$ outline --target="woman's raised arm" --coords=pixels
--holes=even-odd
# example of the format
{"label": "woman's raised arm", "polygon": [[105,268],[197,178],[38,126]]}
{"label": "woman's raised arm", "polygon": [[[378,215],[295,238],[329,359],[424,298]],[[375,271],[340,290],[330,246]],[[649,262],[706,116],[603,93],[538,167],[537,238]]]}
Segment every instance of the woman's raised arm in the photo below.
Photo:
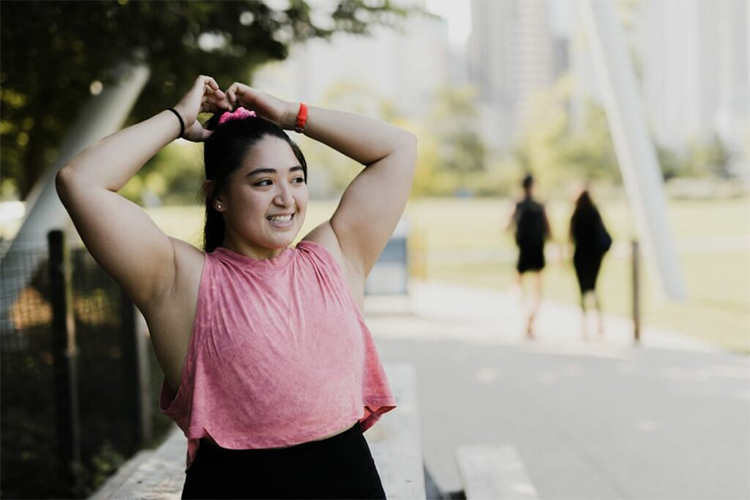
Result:
{"label": "woman's raised arm", "polygon": [[[140,207],[116,193],[137,173],[147,160],[180,135],[181,129],[180,120],[170,111],[166,110],[149,119],[105,137],[76,156],[57,173],[56,182],[58,194],[69,213],[85,245],[96,260],[123,288],[142,311],[171,289],[175,274],[174,242],[162,232]],[[201,76],[175,108],[185,124],[184,138],[199,142],[210,135],[196,119],[199,112],[230,108],[213,78]]]}
{"label": "woman's raised arm", "polygon": [[[403,213],[411,188],[416,165],[416,138],[412,133],[378,120],[347,112],[336,111],[309,106],[304,134],[335,149],[366,167],[347,187],[337,208],[329,223],[347,262],[366,278],[390,238]],[[285,102],[241,84],[235,83],[226,90],[228,102],[253,109],[286,129],[294,129],[300,104]],[[316,232],[327,229],[319,227]]]}

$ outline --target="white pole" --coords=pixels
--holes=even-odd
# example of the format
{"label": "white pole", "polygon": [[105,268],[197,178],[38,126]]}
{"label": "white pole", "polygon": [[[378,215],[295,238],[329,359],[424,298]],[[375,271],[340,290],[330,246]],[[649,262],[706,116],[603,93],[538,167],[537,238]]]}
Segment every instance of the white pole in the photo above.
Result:
{"label": "white pole", "polygon": [[654,145],[648,132],[642,107],[644,102],[639,96],[633,65],[618,22],[613,11],[614,1],[596,0],[579,0],[578,5],[594,63],[594,70],[600,83],[606,112],[620,169],[636,222],[636,228],[648,263],[656,270],[666,296],[676,300],[684,300],[686,296],[678,255],[669,232],[666,216],[666,201],[663,189],[663,182]]}

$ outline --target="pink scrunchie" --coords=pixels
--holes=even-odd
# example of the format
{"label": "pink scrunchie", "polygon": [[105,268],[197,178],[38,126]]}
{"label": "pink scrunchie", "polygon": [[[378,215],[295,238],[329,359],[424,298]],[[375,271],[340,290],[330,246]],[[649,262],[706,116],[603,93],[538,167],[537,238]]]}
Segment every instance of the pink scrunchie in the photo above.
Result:
{"label": "pink scrunchie", "polygon": [[220,125],[228,121],[240,119],[244,119],[248,117],[256,117],[256,113],[254,111],[248,110],[243,107],[239,107],[233,112],[229,113],[225,113],[220,117],[219,121],[219,125]]}

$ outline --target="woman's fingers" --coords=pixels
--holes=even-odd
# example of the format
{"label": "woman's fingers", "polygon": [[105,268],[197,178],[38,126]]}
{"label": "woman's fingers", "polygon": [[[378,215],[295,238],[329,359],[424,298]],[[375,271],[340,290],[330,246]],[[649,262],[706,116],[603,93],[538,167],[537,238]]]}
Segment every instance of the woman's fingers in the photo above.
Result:
{"label": "woman's fingers", "polygon": [[208,86],[213,89],[217,90],[219,89],[219,85],[217,83],[212,77],[204,75],[200,75],[196,80],[196,84],[202,83],[207,86]]}
{"label": "woman's fingers", "polygon": [[230,103],[235,104],[237,101],[237,83],[233,83],[226,91],[226,94],[228,99]]}
{"label": "woman's fingers", "polygon": [[231,107],[227,101],[221,101],[209,100],[201,105],[201,112],[215,112],[231,110]]}
{"label": "woman's fingers", "polygon": [[200,112],[217,111],[222,110],[231,109],[231,105],[227,100],[226,93],[222,92],[213,78],[201,76],[195,83],[202,85],[202,88],[196,85],[196,89],[201,88],[202,92],[200,99]]}
{"label": "woman's fingers", "polygon": [[249,96],[248,94],[250,90],[249,87],[239,82],[235,82],[227,89],[226,93],[229,99],[232,104],[239,102],[244,105],[248,104],[246,101]]}

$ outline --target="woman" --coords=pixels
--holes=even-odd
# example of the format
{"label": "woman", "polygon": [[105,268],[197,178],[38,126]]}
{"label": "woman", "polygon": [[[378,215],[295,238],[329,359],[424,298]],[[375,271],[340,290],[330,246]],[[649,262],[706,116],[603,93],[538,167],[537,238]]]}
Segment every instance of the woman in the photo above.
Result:
{"label": "woman", "polygon": [[585,341],[588,337],[587,326],[587,301],[592,301],[597,313],[599,335],[604,335],[603,321],[599,299],[595,291],[596,283],[603,256],[609,248],[612,241],[603,223],[600,213],[591,199],[588,190],[583,189],[575,201],[575,209],[571,218],[569,236],[575,247],[573,261],[581,296],[582,320],[582,336]]}
{"label": "woman", "polygon": [[[200,76],[179,103],[147,120],[106,137],[71,160],[57,175],[58,192],[89,251],[129,294],[146,319],[165,378],[159,407],[181,427],[189,441],[183,498],[385,498],[379,476],[362,433],[396,405],[362,314],[364,282],[403,213],[417,162],[414,135],[373,119],[281,100],[236,82],[223,93],[212,77]],[[162,233],[143,210],[116,194],[147,160],[179,136],[194,142],[204,142],[206,215],[204,251]],[[291,246],[303,223],[308,202],[307,167],[301,151],[281,129],[293,129],[326,144],[367,167],[349,184],[333,217],[307,234],[295,248]],[[206,130],[197,119],[200,112],[214,112]]]}

